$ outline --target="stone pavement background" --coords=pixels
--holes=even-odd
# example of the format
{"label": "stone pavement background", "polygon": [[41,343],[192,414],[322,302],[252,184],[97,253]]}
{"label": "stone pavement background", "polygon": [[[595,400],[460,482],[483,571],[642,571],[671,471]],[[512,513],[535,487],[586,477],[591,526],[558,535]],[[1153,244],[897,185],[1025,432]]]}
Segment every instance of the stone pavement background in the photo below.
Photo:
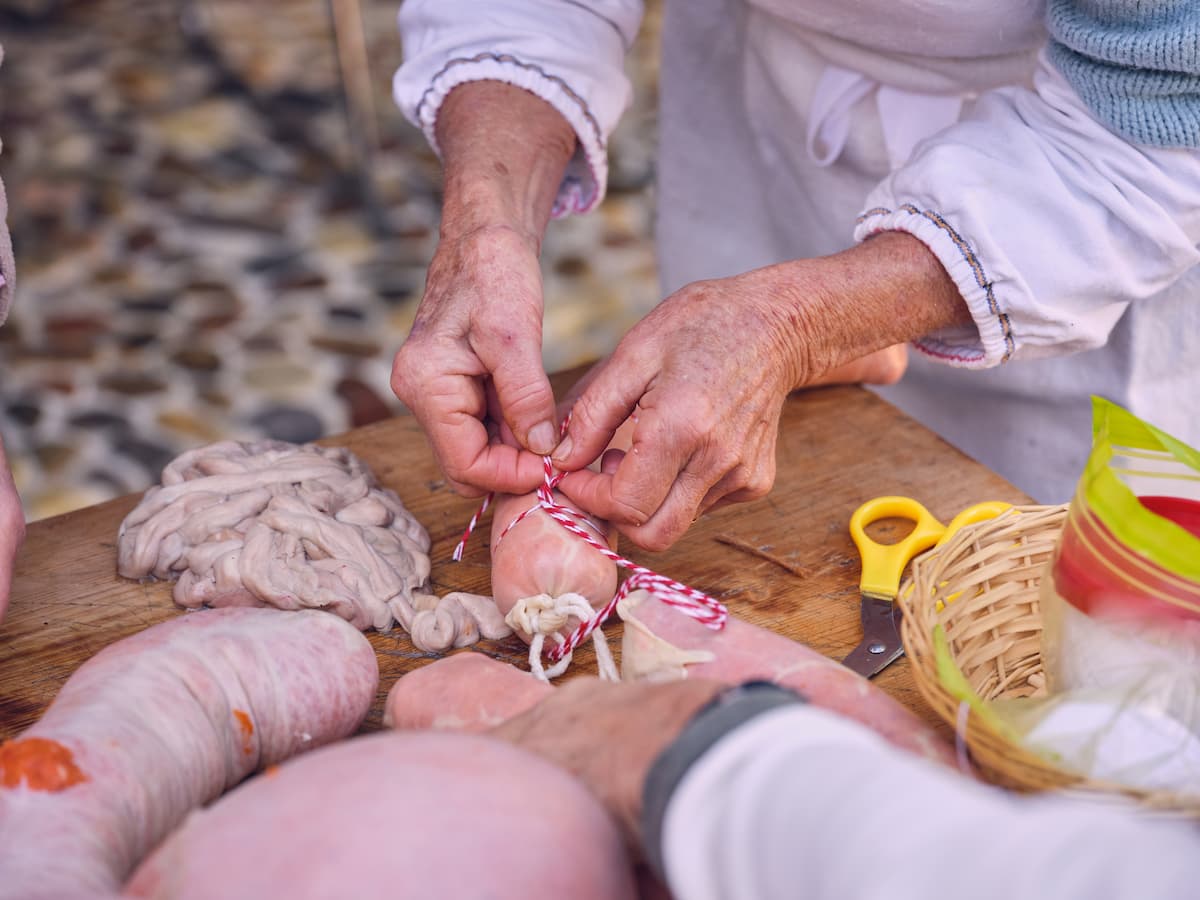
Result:
{"label": "stone pavement background", "polygon": [[[327,0],[0,0],[0,40],[6,55],[0,74],[0,173],[7,188],[18,269],[18,293],[12,316],[0,332],[0,426],[28,519],[42,518],[149,486],[178,451],[217,439],[269,436],[301,442],[373,421],[401,409],[388,387],[391,358],[411,325],[438,230],[439,166],[418,132],[406,124],[390,99],[390,77],[402,54],[395,28],[396,0],[362,0],[379,149],[366,171],[356,167]],[[543,255],[546,299],[545,362],[550,372],[600,356],[658,300],[651,236],[658,4],[653,2],[628,66],[636,87],[635,103],[612,142],[610,195],[597,214],[551,224]]]}

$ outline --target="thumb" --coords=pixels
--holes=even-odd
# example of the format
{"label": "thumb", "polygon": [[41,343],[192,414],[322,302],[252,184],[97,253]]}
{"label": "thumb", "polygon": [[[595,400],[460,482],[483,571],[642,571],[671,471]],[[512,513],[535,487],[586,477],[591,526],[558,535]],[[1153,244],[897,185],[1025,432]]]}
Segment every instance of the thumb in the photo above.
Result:
{"label": "thumb", "polygon": [[523,345],[509,344],[498,354],[494,364],[489,366],[502,417],[518,442],[527,449],[539,455],[548,455],[557,444],[558,436],[554,395],[542,364],[540,349],[537,343]]}

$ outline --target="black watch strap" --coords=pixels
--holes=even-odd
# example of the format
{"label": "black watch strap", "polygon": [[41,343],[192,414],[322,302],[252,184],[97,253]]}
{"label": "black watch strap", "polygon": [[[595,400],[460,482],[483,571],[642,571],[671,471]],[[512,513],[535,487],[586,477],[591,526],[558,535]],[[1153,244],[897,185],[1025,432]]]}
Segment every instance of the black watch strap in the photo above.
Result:
{"label": "black watch strap", "polygon": [[696,713],[676,739],[656,759],[649,770],[643,789],[641,820],[642,843],[646,859],[665,884],[665,874],[662,853],[662,828],[668,804],[680,781],[693,764],[724,736],[760,714],[788,705],[807,702],[802,695],[769,681],[757,680],[728,688],[719,693]]}

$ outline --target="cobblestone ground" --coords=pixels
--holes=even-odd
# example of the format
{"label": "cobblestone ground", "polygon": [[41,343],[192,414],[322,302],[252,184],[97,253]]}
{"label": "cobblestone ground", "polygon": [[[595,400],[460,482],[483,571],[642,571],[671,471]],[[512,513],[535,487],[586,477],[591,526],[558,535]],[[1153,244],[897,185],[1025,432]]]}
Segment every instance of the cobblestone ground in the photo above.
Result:
{"label": "cobblestone ground", "polygon": [[[320,0],[256,3],[243,0],[94,0],[67,2],[0,0],[0,40],[6,55],[0,74],[0,172],[8,189],[19,282],[16,306],[0,337],[0,427],[29,519],[38,519],[143,488],[155,481],[164,462],[183,449],[224,437],[308,440],[379,419],[400,409],[387,384],[392,355],[410,328],[436,238],[439,202],[437,161],[391,103],[388,81],[401,56],[393,1],[362,4],[379,149],[365,166],[353,152],[328,4]],[[638,92],[635,104],[610,146],[613,174],[609,198],[597,214],[551,225],[543,260],[547,299],[545,361],[551,371],[602,355],[658,299],[651,244],[656,10],[628,62]]]}

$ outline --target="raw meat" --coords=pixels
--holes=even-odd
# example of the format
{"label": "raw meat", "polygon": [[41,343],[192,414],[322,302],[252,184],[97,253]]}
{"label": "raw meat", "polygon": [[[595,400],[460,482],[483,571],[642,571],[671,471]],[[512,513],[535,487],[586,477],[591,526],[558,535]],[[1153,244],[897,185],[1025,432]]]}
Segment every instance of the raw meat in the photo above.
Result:
{"label": "raw meat", "polygon": [[475,735],[407,732],[360,737],[300,758],[249,782],[204,811],[195,813],[140,867],[126,887],[126,895],[160,900],[288,898],[294,900],[341,897],[369,900],[400,897],[524,900],[533,897],[569,897],[581,900],[627,900],[635,895],[630,863],[618,831],[603,808],[578,781],[551,764],[497,740]]}
{"label": "raw meat", "polygon": [[475,643],[481,636],[495,641],[510,636],[512,631],[490,597],[461,592],[453,592],[441,598],[431,594],[414,594],[412,605],[399,600],[395,605],[401,626],[409,634],[415,647],[428,652],[442,652],[452,647],[459,648]]}
{"label": "raw meat", "polygon": [[[518,496],[501,494],[495,502],[491,538],[492,587],[495,604],[511,627],[531,645],[530,662],[532,671],[540,679],[557,676],[570,664],[569,654],[548,670],[543,669],[540,659],[544,641],[548,637],[559,643],[584,620],[611,601],[618,582],[616,564],[539,509],[537,493]],[[636,420],[632,417],[617,430],[603,457],[604,471],[611,472],[630,443]],[[615,680],[618,676],[601,629],[592,632],[601,676]],[[605,522],[588,516],[585,521],[595,537],[615,551],[618,533]],[[572,510],[580,510],[557,491],[554,500]]]}
{"label": "raw meat", "polygon": [[151,488],[120,526],[118,546],[118,573],[127,578],[178,578],[173,597],[182,607],[271,605],[282,609],[321,608],[331,610],[357,627],[386,630],[427,583],[430,570],[428,534],[390,490],[381,488],[365,464],[346,449],[268,441],[245,443],[225,441],[185,453],[164,468],[161,486]]}
{"label": "raw meat", "polygon": [[619,604],[617,610],[625,624],[622,648],[622,676],[628,680],[665,680],[691,676],[733,683],[759,678],[771,680],[805,695],[810,701],[861,722],[900,748],[951,766],[957,765],[952,748],[902,705],[844,666],[799,643],[730,616],[724,631],[716,632],[674,610],[643,591],[634,591]]}
{"label": "raw meat", "polygon": [[474,652],[465,652],[429,664],[401,677],[389,691],[384,712],[384,725],[398,729],[425,729],[482,732],[532,708],[554,690],[549,685],[514,667]]}
{"label": "raw meat", "polygon": [[[521,600],[540,596],[552,599],[569,594],[578,594],[593,608],[601,608],[612,598],[617,586],[617,566],[540,510],[528,515],[500,537],[515,518],[538,503],[537,494],[499,496],[495,502],[491,546],[491,577],[493,596],[497,608],[506,616]],[[602,522],[596,522],[596,536],[615,550],[617,534]],[[569,627],[563,615],[558,625],[548,631],[570,630],[578,621],[572,621]],[[576,508],[556,492],[555,499],[572,509]],[[518,629],[518,633],[527,641],[532,637]]]}
{"label": "raw meat", "polygon": [[223,609],[188,614],[143,631],[104,649],[71,676],[41,720],[19,737],[0,746],[0,899],[71,898],[85,892],[116,891],[137,862],[194,808],[213,799],[253,771],[353,733],[367,713],[379,683],[375,652],[362,634],[338,618],[314,611],[286,613],[256,609]]}

